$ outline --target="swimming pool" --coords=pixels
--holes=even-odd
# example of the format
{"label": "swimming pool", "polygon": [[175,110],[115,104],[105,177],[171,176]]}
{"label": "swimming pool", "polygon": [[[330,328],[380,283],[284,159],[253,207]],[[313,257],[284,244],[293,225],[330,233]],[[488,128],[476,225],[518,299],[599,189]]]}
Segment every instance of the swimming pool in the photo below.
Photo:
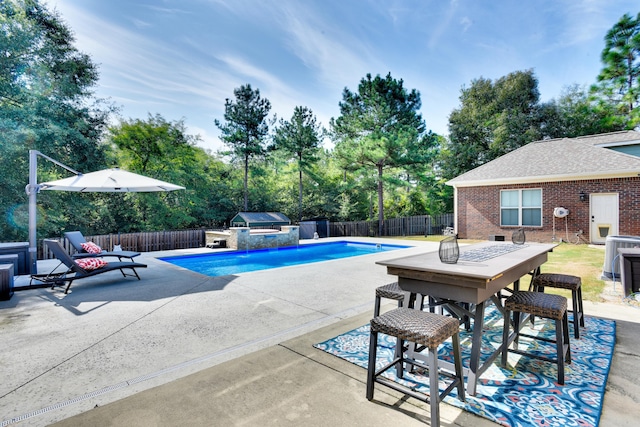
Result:
{"label": "swimming pool", "polygon": [[412,247],[410,246],[339,241],[338,242],[318,243],[287,247],[266,249],[180,256],[157,258],[163,261],[185,268],[198,273],[210,276],[220,276],[317,262],[390,251]]}

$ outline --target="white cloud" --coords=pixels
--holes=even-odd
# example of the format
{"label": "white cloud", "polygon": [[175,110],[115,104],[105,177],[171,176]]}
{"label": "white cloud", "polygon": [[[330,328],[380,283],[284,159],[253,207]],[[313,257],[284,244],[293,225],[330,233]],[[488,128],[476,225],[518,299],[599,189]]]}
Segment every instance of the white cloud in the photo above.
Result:
{"label": "white cloud", "polygon": [[265,2],[257,0],[170,0],[142,3],[119,0],[104,2],[80,0],[49,0],[50,6],[56,6],[77,36],[76,46],[91,57],[100,67],[100,82],[95,94],[124,104],[123,115],[144,119],[148,112],[161,114],[170,120],[185,118],[185,124],[199,131],[210,145],[218,144],[213,118],[222,118],[225,98],[233,98],[233,89],[249,82],[271,101],[273,110],[280,118],[290,119],[294,105],[310,107],[324,126],[340,113],[338,106],[344,86],[354,90],[367,73],[386,75],[388,71],[396,78],[402,78],[407,88],[420,90],[423,102],[422,112],[428,125],[441,133],[451,109],[457,105],[460,88],[479,76],[494,79],[513,71],[533,68],[540,80],[540,87],[546,99],[559,94],[554,88],[575,82],[588,83],[597,75],[603,35],[625,12],[637,10],[636,0],[541,0],[534,2],[452,0],[448,2],[415,0],[361,0],[357,2],[340,0],[282,0]]}
{"label": "white cloud", "polygon": [[460,23],[463,29],[463,32],[467,32],[471,26],[472,26],[473,22],[470,18],[465,16],[466,17],[461,18]]}
{"label": "white cloud", "polygon": [[358,81],[368,72],[384,68],[374,51],[366,42],[356,37],[354,33],[345,30],[351,30],[344,21],[338,21],[325,16],[321,11],[301,6],[299,2],[288,8],[286,3],[282,3],[281,16],[281,26],[287,33],[287,44],[292,53],[298,57],[317,77],[322,84],[332,88],[342,88]]}
{"label": "white cloud", "polygon": [[138,28],[146,28],[151,26],[152,24],[148,22],[138,19],[132,19],[133,24]]}
{"label": "white cloud", "polygon": [[453,19],[458,8],[458,0],[451,0],[445,12],[443,17],[440,18],[439,23],[435,28],[429,40],[428,45],[430,49],[433,49],[441,44],[441,39],[448,29]]}

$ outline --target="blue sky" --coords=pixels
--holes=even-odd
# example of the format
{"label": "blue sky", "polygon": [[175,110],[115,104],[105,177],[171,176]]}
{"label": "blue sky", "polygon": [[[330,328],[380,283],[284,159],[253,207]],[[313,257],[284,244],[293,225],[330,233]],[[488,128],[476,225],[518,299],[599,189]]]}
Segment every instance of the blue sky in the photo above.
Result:
{"label": "blue sky", "polygon": [[184,119],[190,134],[200,134],[203,147],[214,150],[223,149],[213,119],[223,120],[225,98],[234,99],[233,89],[248,82],[272,103],[272,113],[289,120],[296,105],[309,106],[326,127],[331,117],[337,117],[344,87],[356,92],[360,80],[368,73],[403,79],[406,88],[420,91],[422,102],[421,112],[428,129],[446,136],[449,113],[459,106],[460,89],[480,77],[495,80],[513,71],[533,69],[538,79],[542,102],[558,97],[565,86],[572,84],[591,85],[602,67],[600,59],[605,34],[625,12],[636,16],[640,5],[637,0],[325,0],[45,0],[50,9],[56,9],[75,34],[77,48],[90,55],[101,71],[96,94],[121,107],[121,117],[146,119],[149,113],[160,114],[169,121]]}

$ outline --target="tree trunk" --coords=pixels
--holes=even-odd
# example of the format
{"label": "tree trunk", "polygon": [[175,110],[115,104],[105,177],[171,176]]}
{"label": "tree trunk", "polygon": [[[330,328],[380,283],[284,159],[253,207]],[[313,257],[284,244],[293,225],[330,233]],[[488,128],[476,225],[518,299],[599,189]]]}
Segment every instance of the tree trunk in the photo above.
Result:
{"label": "tree trunk", "polygon": [[245,154],[245,158],[244,160],[245,164],[244,171],[244,211],[247,212],[248,210],[248,174],[249,166],[248,164],[249,160],[249,156]]}
{"label": "tree trunk", "polygon": [[[633,74],[629,71],[628,82],[628,92],[629,92],[633,91]],[[633,117],[632,116],[633,106],[633,96],[629,101],[629,118]],[[633,67],[633,63],[632,59],[629,57],[627,58],[628,64],[628,69],[631,70]]]}
{"label": "tree trunk", "polygon": [[299,166],[299,208],[298,213],[299,211],[299,215],[298,221],[300,222],[302,219],[302,212],[303,192],[303,181],[302,183],[303,175],[302,168],[303,167]]}
{"label": "tree trunk", "polygon": [[378,230],[378,235],[381,236],[383,235],[384,223],[383,198],[383,183],[382,179],[383,175],[383,165],[377,165],[378,171]]}

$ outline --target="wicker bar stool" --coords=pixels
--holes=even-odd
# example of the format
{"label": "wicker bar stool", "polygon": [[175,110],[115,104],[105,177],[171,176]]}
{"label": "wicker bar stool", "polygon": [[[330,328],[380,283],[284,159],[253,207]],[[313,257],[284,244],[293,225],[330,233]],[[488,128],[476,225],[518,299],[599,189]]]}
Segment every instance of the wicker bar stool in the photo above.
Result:
{"label": "wicker bar stool", "polygon": [[[459,328],[459,323],[457,319],[441,315],[408,308],[396,308],[372,319],[370,323],[371,327],[366,396],[369,401],[373,399],[375,383],[379,383],[410,396],[430,404],[431,420],[431,426],[439,426],[440,419],[439,412],[439,402],[456,387],[459,400],[464,402],[465,398],[463,374],[458,332]],[[423,394],[380,376],[386,371],[395,366],[399,377],[402,378],[405,364],[416,366],[428,369],[430,394]],[[380,368],[376,370],[376,357],[378,336],[380,332],[397,338],[394,360]],[[451,337],[454,355],[455,374],[438,369],[437,347]],[[404,341],[410,341],[428,348],[428,364],[406,357],[404,353]],[[441,394],[439,390],[439,376],[444,376],[452,381]]]}
{"label": "wicker bar stool", "polygon": [[[405,295],[403,290],[399,287],[398,282],[393,282],[376,288],[376,293],[374,309],[374,317],[379,316],[380,312],[381,298],[392,299],[398,301],[398,307],[402,307]],[[409,308],[414,308],[417,301],[423,309],[424,307],[424,296],[422,295],[411,294],[410,299]],[[433,313],[440,304],[433,298],[429,296],[428,301],[429,311]],[[469,331],[471,329],[469,317],[465,315],[460,318],[462,323],[465,325],[465,330]],[[467,310],[470,310],[470,304],[466,303],[459,303],[460,306]],[[458,316],[454,311],[446,310],[453,316]],[[440,314],[442,314],[442,309],[440,309]]]}
{"label": "wicker bar stool", "polygon": [[[398,301],[398,307],[402,307],[404,302],[405,294],[403,290],[399,287],[398,282],[393,282],[376,288],[376,293],[374,309],[374,317],[379,316],[380,312],[381,298],[392,299]],[[424,304],[424,296],[411,293],[409,301],[409,308],[414,308],[416,301],[422,308]]]}
{"label": "wicker bar stool", "polygon": [[[505,308],[502,351],[502,366],[506,366],[508,351],[527,356],[558,364],[558,384],[564,384],[564,373],[565,363],[570,364],[571,358],[567,314],[567,300],[564,296],[526,291],[516,291],[505,300]],[[546,338],[520,333],[521,313],[526,313],[540,317],[555,320],[556,340]],[[519,336],[523,336],[556,344],[556,357],[552,358],[519,350],[517,350]],[[510,325],[509,316],[513,311],[513,319],[514,333],[510,336]],[[510,343],[514,341],[514,349],[509,349]]]}
{"label": "wicker bar stool", "polygon": [[398,282],[393,282],[376,288],[376,293],[374,311],[374,317],[379,316],[380,310],[381,298],[385,298],[395,300],[398,302],[398,307],[402,307],[403,302],[405,295],[403,290],[399,287]]}
{"label": "wicker bar stool", "polygon": [[579,326],[584,327],[584,314],[582,294],[581,281],[580,277],[565,274],[543,273],[534,277],[532,284],[532,290],[539,292],[543,292],[545,287],[565,289],[571,290],[572,294],[573,317],[574,333],[574,338],[579,339]]}

